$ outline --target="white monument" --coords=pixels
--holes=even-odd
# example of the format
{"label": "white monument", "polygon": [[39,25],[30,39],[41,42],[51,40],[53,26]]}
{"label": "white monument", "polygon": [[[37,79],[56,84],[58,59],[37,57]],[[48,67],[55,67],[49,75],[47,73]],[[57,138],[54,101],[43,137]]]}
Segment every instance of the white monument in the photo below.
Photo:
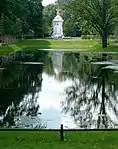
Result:
{"label": "white monument", "polygon": [[52,37],[55,38],[59,39],[57,38],[63,38],[63,20],[61,16],[60,15],[60,9],[57,9],[57,15],[53,20],[53,33]]}

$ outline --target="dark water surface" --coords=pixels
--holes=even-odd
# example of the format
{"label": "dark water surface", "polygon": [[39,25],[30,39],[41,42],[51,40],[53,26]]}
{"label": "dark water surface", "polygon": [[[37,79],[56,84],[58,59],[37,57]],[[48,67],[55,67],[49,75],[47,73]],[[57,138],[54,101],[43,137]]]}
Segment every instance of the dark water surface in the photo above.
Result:
{"label": "dark water surface", "polygon": [[91,128],[118,128],[118,53],[83,53],[48,51],[40,51],[36,50],[38,51],[22,53],[24,52],[18,52],[5,57],[0,56],[0,127],[36,128],[59,128],[60,124],[64,124],[64,128]]}

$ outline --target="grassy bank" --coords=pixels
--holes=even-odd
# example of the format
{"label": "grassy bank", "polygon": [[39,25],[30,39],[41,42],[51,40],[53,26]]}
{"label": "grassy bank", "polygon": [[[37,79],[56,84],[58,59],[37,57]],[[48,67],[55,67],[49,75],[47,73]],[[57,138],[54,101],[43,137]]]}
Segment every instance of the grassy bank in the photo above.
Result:
{"label": "grassy bank", "polygon": [[67,139],[63,142],[60,142],[59,139],[59,133],[57,132],[0,132],[0,148],[3,149],[118,149],[118,143],[117,139],[118,137],[118,133],[116,132],[71,132],[65,133],[65,138]]}
{"label": "grassy bank", "polygon": [[76,51],[89,51],[87,50],[92,51],[118,51],[118,46],[114,45],[111,44],[113,44],[113,40],[112,43],[110,40],[108,47],[109,48],[103,49],[102,50],[101,44],[99,40],[23,40],[19,41],[16,45],[12,45],[5,47],[0,47],[0,55],[2,54],[6,54],[17,51],[21,50],[21,49],[25,51],[25,50],[29,50],[44,49],[56,49],[63,50],[67,51],[65,50]]}
{"label": "grassy bank", "polygon": [[14,51],[13,50],[11,47],[7,46],[3,47],[0,47],[0,55],[6,55]]}

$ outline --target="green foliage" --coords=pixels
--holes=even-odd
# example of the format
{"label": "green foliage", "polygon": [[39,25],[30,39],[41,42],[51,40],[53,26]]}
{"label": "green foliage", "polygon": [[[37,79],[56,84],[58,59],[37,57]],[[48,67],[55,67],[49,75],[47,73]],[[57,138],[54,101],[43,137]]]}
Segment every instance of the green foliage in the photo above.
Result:
{"label": "green foliage", "polygon": [[107,46],[107,39],[110,34],[112,34],[118,22],[118,10],[117,12],[118,6],[118,1],[116,0],[73,0],[72,2],[71,0],[68,6],[68,9],[70,13],[71,13],[74,18],[76,15],[79,20],[87,23],[91,29],[92,30],[94,31],[94,34],[99,33],[102,39],[102,44],[103,48],[106,48]]}
{"label": "green foliage", "polygon": [[48,4],[50,5],[45,6],[43,12],[44,26],[43,24],[44,30],[44,36],[51,36],[52,34],[53,29],[52,26],[52,21],[54,18],[56,14],[56,5],[52,4]]}
{"label": "green foliage", "polygon": [[35,35],[39,37],[42,37],[43,35],[43,30],[42,26],[43,26],[42,14],[43,8],[42,4],[42,0],[37,0],[33,1],[35,0],[31,0],[28,2],[29,8],[30,13],[28,17],[28,22],[31,30],[34,31]]}
{"label": "green foliage", "polygon": [[9,31],[13,34],[11,35],[19,35],[20,36],[22,32],[22,21],[18,18],[15,23],[15,24],[11,26],[11,30]]}
{"label": "green foliage", "polygon": [[4,34],[4,25],[3,27],[4,21],[4,16],[3,13],[0,19],[0,36]]}
{"label": "green foliage", "polygon": [[34,33],[36,36],[41,37],[43,36],[43,31],[42,27],[43,25],[42,14],[43,8],[42,4],[42,0],[10,0],[7,0],[0,2],[0,34],[3,34],[4,31],[4,35],[16,35],[18,36],[23,34],[27,34],[30,32]]}

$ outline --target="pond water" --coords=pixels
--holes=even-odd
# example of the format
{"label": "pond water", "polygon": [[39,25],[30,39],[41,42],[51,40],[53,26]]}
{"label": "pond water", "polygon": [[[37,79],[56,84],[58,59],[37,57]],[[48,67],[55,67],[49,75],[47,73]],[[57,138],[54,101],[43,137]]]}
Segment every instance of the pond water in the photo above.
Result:
{"label": "pond water", "polygon": [[54,51],[38,50],[33,52],[29,51],[25,52],[18,52],[14,54],[7,56],[1,56],[0,59],[0,127],[33,128],[39,128],[56,129],[60,127],[60,124],[63,124],[65,129],[74,128],[84,129],[107,128],[118,128],[118,53],[98,53],[80,52],[82,53],[74,52],[64,52]]}

